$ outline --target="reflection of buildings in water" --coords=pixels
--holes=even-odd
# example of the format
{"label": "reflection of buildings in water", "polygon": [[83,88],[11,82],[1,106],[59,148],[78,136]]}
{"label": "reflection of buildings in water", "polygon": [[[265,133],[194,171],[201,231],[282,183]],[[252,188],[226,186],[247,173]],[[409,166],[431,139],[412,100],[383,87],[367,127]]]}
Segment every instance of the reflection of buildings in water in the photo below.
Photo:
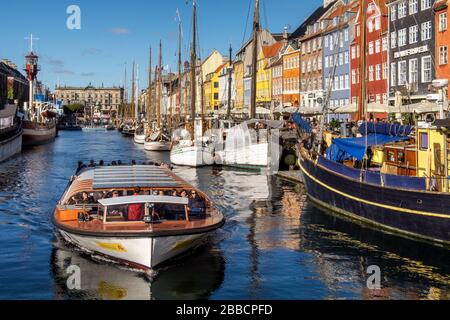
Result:
{"label": "reflection of buildings in water", "polygon": [[255,210],[257,217],[255,221],[255,240],[260,250],[269,250],[277,248],[284,248],[297,251],[300,250],[300,218],[305,201],[304,197],[300,193],[296,192],[294,186],[278,185],[274,197],[271,201],[271,207],[256,207]]}
{"label": "reflection of buildings in water", "polygon": [[[339,290],[352,283],[361,283],[352,290],[362,299],[448,299],[450,292],[448,286],[450,282],[448,260],[448,251],[425,243],[414,241],[368,228],[308,206],[302,217],[303,223],[308,225],[301,237],[302,249],[313,254],[316,260],[317,270],[331,292],[331,298],[336,297]],[[381,290],[367,290],[366,282],[369,276],[366,269],[371,265],[378,265],[381,270]]]}
{"label": "reflection of buildings in water", "polygon": [[[59,240],[52,253],[52,264],[56,287],[56,299],[93,299],[116,300],[177,300],[207,299],[222,284],[224,276],[224,262],[220,252],[211,248],[203,248],[186,258],[174,261],[170,266],[157,270],[155,279],[150,279],[142,273],[131,270],[112,263],[94,260],[89,256],[66,246]],[[68,290],[67,285],[68,275],[67,268],[72,265],[80,267],[81,281],[81,290]]]}

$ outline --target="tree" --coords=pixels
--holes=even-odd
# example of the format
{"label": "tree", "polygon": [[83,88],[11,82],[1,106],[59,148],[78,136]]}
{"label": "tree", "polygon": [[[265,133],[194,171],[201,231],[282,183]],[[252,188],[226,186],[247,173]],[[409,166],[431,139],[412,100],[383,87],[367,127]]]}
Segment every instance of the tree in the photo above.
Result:
{"label": "tree", "polygon": [[65,105],[63,108],[65,114],[82,113],[84,113],[84,105],[80,104],[68,104],[70,105]]}

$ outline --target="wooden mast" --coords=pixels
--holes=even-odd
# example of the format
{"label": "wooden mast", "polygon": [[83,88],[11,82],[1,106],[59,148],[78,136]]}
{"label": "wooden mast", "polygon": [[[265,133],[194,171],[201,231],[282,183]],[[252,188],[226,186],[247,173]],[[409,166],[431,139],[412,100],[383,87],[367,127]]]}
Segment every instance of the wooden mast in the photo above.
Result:
{"label": "wooden mast", "polygon": [[129,117],[132,118],[134,114],[135,102],[135,63],[133,60],[132,75],[132,92],[131,103],[129,113]]}
{"label": "wooden mast", "polygon": [[160,130],[161,126],[161,103],[162,87],[161,83],[162,79],[162,42],[160,39],[159,53],[158,72],[158,83],[157,102],[157,115],[158,127]]}
{"label": "wooden mast", "polygon": [[181,114],[182,96],[181,98],[182,92],[182,88],[181,90],[182,82],[182,72],[181,70],[182,66],[181,47],[181,41],[182,43],[181,34],[181,30],[182,32],[181,25],[181,21],[180,19],[179,26],[179,34],[178,53],[178,97],[179,115],[179,119],[181,122]]}
{"label": "wooden mast", "polygon": [[193,23],[191,53],[191,88],[190,93],[191,97],[190,106],[191,110],[190,120],[191,124],[190,129],[191,139],[194,140],[194,129],[196,113],[196,66],[197,62],[196,47],[196,30],[197,26],[196,15],[196,0],[193,0]]}
{"label": "wooden mast", "polygon": [[229,54],[229,68],[228,73],[229,71],[228,86],[228,102],[227,115],[227,119],[230,119],[231,115],[231,106],[232,90],[231,85],[232,87],[232,47],[230,43]]}
{"label": "wooden mast", "polygon": [[150,46],[149,51],[149,60],[148,79],[147,99],[147,109],[146,114],[147,112],[147,118],[148,126],[150,126],[150,124],[152,117],[153,110],[152,105],[152,74],[151,76],[152,70],[152,50]]}
{"label": "wooden mast", "polygon": [[171,76],[171,71],[169,71],[169,82],[170,80],[169,89],[169,124],[169,128],[172,128],[173,122],[173,118],[172,120],[173,114],[172,96],[173,92],[173,80]]}
{"label": "wooden mast", "polygon": [[366,24],[366,17],[367,5],[366,0],[362,0],[361,6],[360,43],[360,80],[359,78],[360,84],[360,91],[358,105],[358,120],[361,120],[366,117],[367,108],[366,93],[366,63],[367,65],[366,58],[366,29],[367,31]]}
{"label": "wooden mast", "polygon": [[252,64],[251,73],[252,71],[251,80],[251,93],[250,118],[253,119],[256,117],[256,104],[257,74],[257,67],[258,45],[258,39],[260,26],[259,17],[259,0],[255,0],[255,7],[253,27],[253,47],[252,60]]}

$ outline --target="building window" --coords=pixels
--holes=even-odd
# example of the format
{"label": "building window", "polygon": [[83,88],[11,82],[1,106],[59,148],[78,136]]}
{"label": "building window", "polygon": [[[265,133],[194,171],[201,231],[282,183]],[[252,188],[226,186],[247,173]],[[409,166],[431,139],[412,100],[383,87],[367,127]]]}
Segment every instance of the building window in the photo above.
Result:
{"label": "building window", "polygon": [[356,84],[356,70],[354,69],[353,68],[351,73],[352,75],[352,85]]}
{"label": "building window", "polygon": [[396,19],[397,11],[397,7],[394,3],[391,7],[390,14],[391,12],[391,21],[395,21]]}
{"label": "building window", "polygon": [[374,68],[372,64],[370,67],[369,65],[369,81],[373,81],[374,79]]}
{"label": "building window", "polygon": [[447,29],[447,13],[441,13],[439,16],[439,30],[440,32],[448,30]]}
{"label": "building window", "polygon": [[427,21],[429,22],[422,23],[421,29],[422,41],[430,40],[432,36],[432,26],[431,21]]}
{"label": "building window", "polygon": [[345,64],[348,64],[349,62],[349,53],[347,50],[344,54],[344,60]]}
{"label": "building window", "polygon": [[399,61],[398,64],[398,84],[399,86],[407,84],[407,65],[406,61]]}
{"label": "building window", "polygon": [[383,51],[387,51],[388,49],[388,38],[386,37],[385,36],[382,40],[382,49]]}
{"label": "building window", "polygon": [[418,60],[416,59],[411,59],[409,62],[409,79],[410,89],[412,92],[416,92],[418,88],[417,86],[418,82]]}
{"label": "building window", "polygon": [[349,76],[347,73],[344,77],[344,85],[345,89],[349,89],[350,85],[349,84]]}
{"label": "building window", "polygon": [[416,24],[415,26],[411,26],[409,29],[409,43],[412,44],[417,43],[418,41],[418,27]]}
{"label": "building window", "polygon": [[409,0],[409,14],[412,15],[418,12],[418,0]]}
{"label": "building window", "polygon": [[377,17],[375,20],[375,30],[380,30],[381,26],[380,21],[381,23],[380,17]]}
{"label": "building window", "polygon": [[398,4],[398,18],[400,19],[406,17],[407,11],[406,3],[405,1]]}
{"label": "building window", "polygon": [[440,55],[440,59],[439,62],[441,65],[449,63],[448,62],[448,47],[446,46],[440,46],[439,51]]}
{"label": "building window", "polygon": [[422,11],[427,9],[431,8],[432,4],[432,0],[421,0],[421,9]]}
{"label": "building window", "polygon": [[369,55],[370,55],[374,53],[374,49],[373,42],[370,42],[369,45],[369,51],[368,49]]}
{"label": "building window", "polygon": [[420,133],[419,135],[419,139],[420,149],[423,150],[428,150],[428,145],[429,147],[428,140],[428,133]]}
{"label": "building window", "polygon": [[351,49],[352,55],[352,59],[355,59],[356,57],[356,48],[354,45]]}
{"label": "building window", "polygon": [[432,80],[432,61],[431,56],[425,56],[427,57],[422,57],[422,82],[424,83],[431,82]]}
{"label": "building window", "polygon": [[381,44],[380,40],[376,40],[375,43],[375,52],[378,53],[381,51]]}
{"label": "building window", "polygon": [[391,48],[396,48],[396,32],[394,31],[395,32],[391,32]]}
{"label": "building window", "polygon": [[407,35],[406,28],[405,28],[398,31],[398,46],[401,47],[406,45],[407,43]]}
{"label": "building window", "polygon": [[376,65],[375,79],[377,80],[381,80],[381,65],[379,64]]}
{"label": "building window", "polygon": [[388,71],[388,65],[385,61],[385,63],[383,63],[383,70],[382,77],[385,81],[387,79]]}
{"label": "building window", "polygon": [[394,62],[392,63],[391,64],[391,68],[390,72],[391,78],[391,86],[394,87],[396,86],[396,63]]}

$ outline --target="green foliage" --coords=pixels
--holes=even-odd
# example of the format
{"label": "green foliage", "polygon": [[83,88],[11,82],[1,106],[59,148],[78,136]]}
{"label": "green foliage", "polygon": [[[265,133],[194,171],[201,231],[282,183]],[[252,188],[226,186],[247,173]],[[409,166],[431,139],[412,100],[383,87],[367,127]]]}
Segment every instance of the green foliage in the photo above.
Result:
{"label": "green foliage", "polygon": [[70,105],[65,105],[63,108],[65,114],[82,113],[84,113],[84,106],[81,104],[68,104]]}

